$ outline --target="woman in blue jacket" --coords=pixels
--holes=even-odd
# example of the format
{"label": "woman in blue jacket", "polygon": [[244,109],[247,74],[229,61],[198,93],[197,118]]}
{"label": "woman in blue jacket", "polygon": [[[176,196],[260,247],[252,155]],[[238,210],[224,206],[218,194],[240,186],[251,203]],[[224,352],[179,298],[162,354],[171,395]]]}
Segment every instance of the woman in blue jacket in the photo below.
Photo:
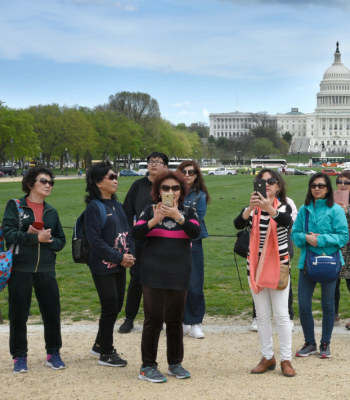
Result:
{"label": "woman in blue jacket", "polygon": [[[308,192],[304,204],[300,209],[292,230],[292,239],[297,247],[301,248],[301,252],[298,265],[299,271],[298,293],[300,321],[302,326],[305,339],[305,343],[301,349],[295,353],[297,357],[305,357],[317,353],[314,331],[314,321],[312,313],[312,297],[316,284],[308,277],[305,266],[307,243],[315,253],[329,255],[337,251],[347,243],[349,235],[346,217],[343,209],[338,205],[334,203],[332,185],[329,177],[323,173],[316,173],[310,178]],[[337,280],[333,281],[321,284],[321,298],[323,315],[322,322],[322,332],[319,358],[331,358],[330,343],[334,322],[335,313],[334,296]],[[308,231],[306,231],[305,222],[307,211],[309,214]],[[340,254],[342,264],[344,263],[342,255]]]}
{"label": "woman in blue jacket", "polygon": [[183,329],[184,335],[189,334],[189,336],[199,339],[204,338],[204,334],[202,330],[202,323],[205,312],[204,283],[204,261],[202,243],[202,239],[208,237],[208,233],[205,224],[204,219],[210,198],[208,191],[205,185],[204,180],[199,166],[194,160],[183,161],[179,166],[178,169],[184,176],[185,181],[189,191],[185,198],[184,205],[194,208],[198,214],[201,230],[200,236],[192,241],[192,269],[188,288],[185,308]]}
{"label": "woman in blue jacket", "polygon": [[[86,201],[87,205],[84,217],[84,225],[89,246],[89,256],[88,263],[98,294],[101,306],[101,313],[98,332],[95,342],[90,353],[100,358],[97,364],[114,367],[121,367],[126,365],[127,361],[120,358],[113,346],[113,335],[114,325],[123,304],[126,279],[126,269],[134,265],[134,244],[126,216],[121,205],[116,199],[115,193],[118,187],[118,177],[108,162],[102,162],[94,165],[87,173]],[[106,219],[104,223],[102,221],[100,208],[97,202],[92,200],[101,201],[106,210]]]}

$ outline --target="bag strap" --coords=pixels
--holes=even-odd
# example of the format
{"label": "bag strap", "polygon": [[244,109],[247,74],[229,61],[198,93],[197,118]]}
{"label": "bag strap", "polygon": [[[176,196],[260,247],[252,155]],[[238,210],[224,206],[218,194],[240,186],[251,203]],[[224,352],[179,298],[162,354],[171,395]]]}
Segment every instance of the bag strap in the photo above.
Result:
{"label": "bag strap", "polygon": [[107,218],[107,214],[106,209],[104,203],[99,200],[95,199],[90,200],[95,203],[98,207],[100,211],[101,219],[101,229],[103,229],[105,225]]}
{"label": "bag strap", "polygon": [[19,229],[21,229],[22,223],[23,209],[24,208],[20,207],[20,200],[18,199],[11,199],[15,202],[17,209],[18,213],[19,225]]}
{"label": "bag strap", "polygon": [[241,289],[243,294],[246,295],[246,292],[244,291],[241,279],[239,270],[237,261],[235,252],[234,251],[234,255],[235,263],[236,267],[239,280]]}

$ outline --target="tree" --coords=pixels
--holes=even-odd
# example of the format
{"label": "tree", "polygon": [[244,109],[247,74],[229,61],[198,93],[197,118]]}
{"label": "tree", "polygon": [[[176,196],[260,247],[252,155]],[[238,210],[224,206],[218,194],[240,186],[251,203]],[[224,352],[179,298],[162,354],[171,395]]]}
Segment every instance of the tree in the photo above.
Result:
{"label": "tree", "polygon": [[277,152],[275,147],[273,146],[273,142],[266,138],[259,138],[254,140],[253,149],[254,154],[256,158],[261,158],[268,155],[273,154]]}
{"label": "tree", "polygon": [[153,99],[149,94],[138,92],[129,92],[123,91],[110,96],[109,97],[109,103],[107,104],[107,108],[114,111],[124,115],[129,119],[134,121],[144,127],[148,124],[150,120],[160,118],[160,113],[159,106],[157,100]]}
{"label": "tree", "polygon": [[200,138],[208,138],[209,136],[209,128],[207,124],[200,122],[196,122],[198,123],[192,123],[188,129],[191,132],[197,132]]}
{"label": "tree", "polygon": [[291,144],[293,138],[292,134],[288,131],[284,133],[282,137],[284,141],[285,140],[287,143]]}

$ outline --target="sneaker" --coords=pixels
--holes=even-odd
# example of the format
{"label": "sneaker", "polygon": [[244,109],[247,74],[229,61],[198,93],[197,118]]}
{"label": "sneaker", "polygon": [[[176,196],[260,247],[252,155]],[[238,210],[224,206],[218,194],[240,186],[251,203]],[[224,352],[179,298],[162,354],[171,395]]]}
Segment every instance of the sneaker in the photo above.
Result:
{"label": "sneaker", "polygon": [[335,314],[334,325],[335,326],[339,326],[340,324],[340,318],[339,314]]}
{"label": "sneaker", "polygon": [[197,325],[192,325],[191,328],[189,335],[189,336],[197,339],[201,339],[205,337],[205,336],[202,330],[202,325],[200,324],[195,324]]}
{"label": "sneaker", "polygon": [[317,350],[316,345],[306,342],[300,350],[296,352],[296,356],[299,357],[305,357],[317,353]]}
{"label": "sneaker", "polygon": [[104,355],[101,354],[98,363],[100,365],[114,367],[122,367],[126,366],[127,362],[126,360],[121,359],[119,355],[116,351],[115,348],[110,354]]}
{"label": "sneaker", "polygon": [[325,343],[321,343],[320,347],[320,351],[319,358],[325,359],[323,358],[329,358],[331,357],[330,348],[329,344]]}
{"label": "sneaker", "polygon": [[167,379],[156,367],[152,367],[148,366],[149,367],[143,367],[141,366],[138,378],[142,380],[146,380],[150,382],[157,383],[162,383],[167,381]]}
{"label": "sneaker", "polygon": [[134,319],[126,318],[122,325],[119,327],[118,332],[121,333],[129,333],[134,327],[133,320]]}
{"label": "sneaker", "polygon": [[191,327],[191,325],[189,325],[183,324],[183,334],[184,336],[190,333]]}
{"label": "sneaker", "polygon": [[174,365],[169,365],[168,370],[168,374],[171,376],[176,376],[176,378],[181,379],[191,378],[189,377],[191,376],[189,371],[183,368],[181,364],[176,364]]}
{"label": "sneaker", "polygon": [[63,362],[59,353],[55,353],[51,354],[47,354],[46,366],[51,367],[51,368],[56,370],[65,368],[65,363]]}
{"label": "sneaker", "polygon": [[14,366],[13,373],[27,373],[28,371],[27,362],[27,358],[25,357],[18,357],[14,359]]}
{"label": "sneaker", "polygon": [[98,346],[95,342],[94,344],[91,350],[90,349],[90,354],[97,357],[100,357],[101,353],[100,355],[100,346]]}
{"label": "sneaker", "polygon": [[348,323],[345,325],[346,329],[350,330],[350,323]]}
{"label": "sneaker", "polygon": [[252,318],[252,323],[250,329],[252,331],[258,331],[257,323],[257,319],[256,318]]}

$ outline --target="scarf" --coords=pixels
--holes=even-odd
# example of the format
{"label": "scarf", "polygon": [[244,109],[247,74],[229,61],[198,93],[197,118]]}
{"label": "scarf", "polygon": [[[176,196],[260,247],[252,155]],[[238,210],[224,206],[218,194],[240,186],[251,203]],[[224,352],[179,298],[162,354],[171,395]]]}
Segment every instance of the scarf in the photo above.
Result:
{"label": "scarf", "polygon": [[[257,213],[254,212],[252,220],[252,227],[250,236],[249,247],[250,285],[251,290],[257,295],[263,288],[269,288],[276,289],[278,285],[280,272],[280,262],[277,232],[277,224],[274,219],[270,217],[269,225],[267,231],[266,236],[261,254],[259,259],[260,233],[260,224],[261,210],[258,206]],[[276,210],[280,203],[276,197],[273,202],[273,206]]]}

